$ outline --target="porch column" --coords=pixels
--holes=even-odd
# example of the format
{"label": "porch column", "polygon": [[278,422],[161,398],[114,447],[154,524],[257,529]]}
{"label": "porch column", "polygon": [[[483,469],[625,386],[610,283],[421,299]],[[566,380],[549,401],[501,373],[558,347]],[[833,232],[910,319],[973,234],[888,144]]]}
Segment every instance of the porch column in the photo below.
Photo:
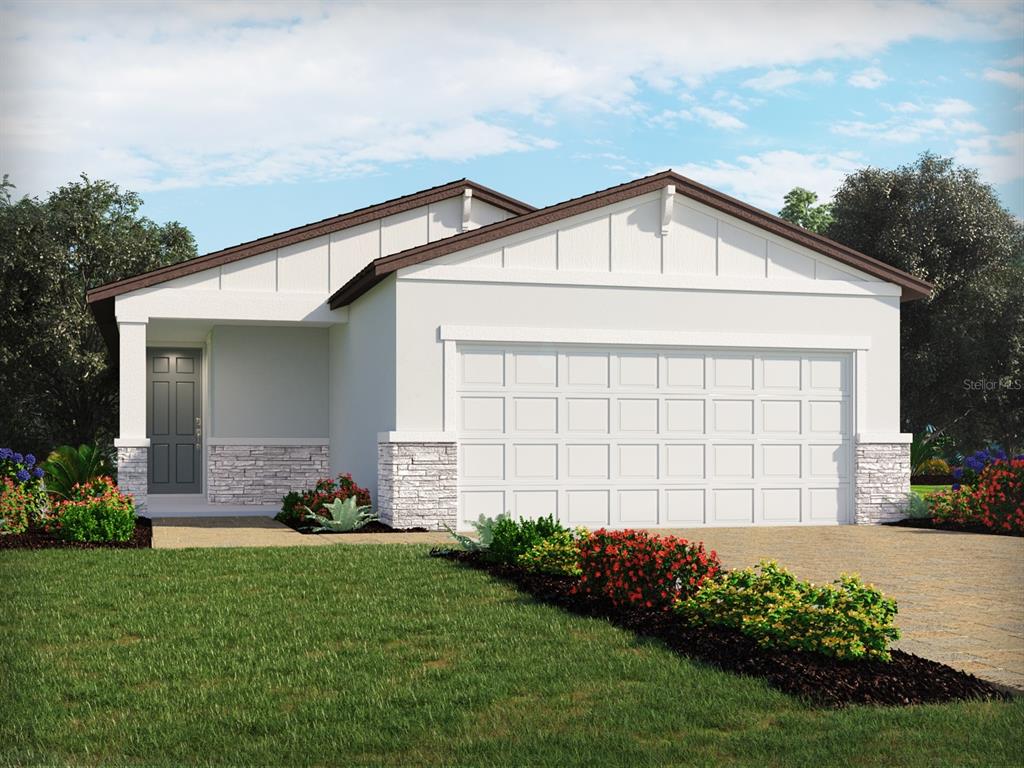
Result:
{"label": "porch column", "polygon": [[146,338],[147,324],[143,322],[119,322],[119,437],[114,441],[118,457],[118,487],[134,497],[137,514],[144,514],[147,506],[148,484],[148,457],[149,441],[146,435]]}

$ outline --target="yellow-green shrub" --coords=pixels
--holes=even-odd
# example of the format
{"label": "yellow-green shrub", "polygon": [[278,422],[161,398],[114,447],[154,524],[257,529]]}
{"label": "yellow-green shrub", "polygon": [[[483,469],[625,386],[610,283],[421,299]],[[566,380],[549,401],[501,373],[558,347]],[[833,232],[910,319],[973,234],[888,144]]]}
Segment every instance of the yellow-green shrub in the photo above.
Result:
{"label": "yellow-green shrub", "polygon": [[585,529],[578,529],[575,533],[565,530],[558,530],[532,546],[528,550],[517,557],[516,562],[527,571],[552,575],[579,576],[581,572],[579,560],[579,540],[587,535]]}
{"label": "yellow-green shrub", "polygon": [[889,642],[899,638],[899,632],[892,622],[897,610],[896,602],[852,575],[842,575],[838,581],[820,586],[797,580],[792,574],[771,561],[762,561],[756,569],[734,570],[708,581],[690,598],[677,602],[676,611],[691,624],[710,624],[733,628],[754,639],[764,647],[788,648],[815,652],[843,659],[871,658],[889,661]]}
{"label": "yellow-green shrub", "polygon": [[919,475],[934,476],[946,476],[951,474],[951,469],[948,463],[942,458],[933,458],[923,461],[916,469],[915,474]]}

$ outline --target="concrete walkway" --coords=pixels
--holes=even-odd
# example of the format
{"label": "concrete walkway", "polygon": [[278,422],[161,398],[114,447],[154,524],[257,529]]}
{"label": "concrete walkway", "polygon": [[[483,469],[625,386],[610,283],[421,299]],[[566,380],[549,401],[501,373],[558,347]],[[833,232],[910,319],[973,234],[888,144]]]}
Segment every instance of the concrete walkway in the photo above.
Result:
{"label": "concrete walkway", "polygon": [[447,532],[427,533],[392,534],[305,535],[266,516],[233,516],[229,517],[181,517],[153,518],[153,547],[159,549],[238,547],[315,546],[346,544],[388,543],[397,544],[438,544],[452,541]]}
{"label": "concrete walkway", "polygon": [[[1024,690],[1024,539],[882,526],[835,526],[827,527],[704,528],[656,531],[705,542],[707,548],[716,550],[727,568],[749,567],[762,559],[775,559],[800,577],[817,583],[830,582],[844,572],[857,574],[899,602],[897,623],[903,635],[896,647],[964,670],[992,681]],[[271,519],[255,517],[154,518],[153,543],[154,548],[212,547],[320,546],[373,543],[443,544],[452,542],[447,532],[396,534],[303,535]]]}

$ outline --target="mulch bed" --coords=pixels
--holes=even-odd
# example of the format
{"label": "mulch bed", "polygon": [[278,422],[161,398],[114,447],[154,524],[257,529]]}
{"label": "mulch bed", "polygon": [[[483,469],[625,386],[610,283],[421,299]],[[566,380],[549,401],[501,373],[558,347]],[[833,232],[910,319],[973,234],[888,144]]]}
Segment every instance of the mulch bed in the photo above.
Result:
{"label": "mulch bed", "polygon": [[358,529],[353,531],[340,532],[336,531],[324,531],[314,532],[307,529],[309,524],[301,522],[292,522],[280,521],[284,524],[301,533],[307,535],[342,535],[375,533],[373,534],[404,533],[413,533],[428,532],[428,529],[422,527],[404,528],[394,528],[386,524],[379,521],[372,521]]}
{"label": "mulch bed", "polygon": [[940,485],[951,486],[955,481],[952,475],[915,475],[911,477],[911,485]]}
{"label": "mulch bed", "polygon": [[39,529],[32,529],[20,534],[0,535],[0,549],[125,549],[152,548],[152,521],[147,517],[137,517],[134,533],[128,541],[122,542],[77,542],[61,540]]}
{"label": "mulch bed", "polygon": [[901,706],[969,699],[1008,699],[1013,696],[1007,690],[940,663],[894,649],[891,661],[843,661],[813,653],[761,648],[749,638],[735,631],[716,627],[689,627],[671,612],[616,608],[603,601],[569,593],[576,579],[525,573],[522,569],[485,562],[476,552],[433,549],[430,555],[455,561],[513,583],[521,590],[539,600],[580,615],[602,618],[641,637],[657,639],[679,654],[722,669],[763,679],[775,688],[820,706],[837,707],[856,704]]}
{"label": "mulch bed", "polygon": [[991,529],[979,524],[961,524],[953,522],[936,522],[930,518],[907,518],[897,521],[883,523],[883,525],[934,530],[982,534],[1002,536],[1015,536],[1020,537],[1024,534],[1020,532]]}

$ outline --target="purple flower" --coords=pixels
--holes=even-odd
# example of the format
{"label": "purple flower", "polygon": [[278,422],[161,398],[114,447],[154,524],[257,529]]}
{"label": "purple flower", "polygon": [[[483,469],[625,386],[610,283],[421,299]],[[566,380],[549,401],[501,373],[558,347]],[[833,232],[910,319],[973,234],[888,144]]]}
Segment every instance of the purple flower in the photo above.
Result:
{"label": "purple flower", "polygon": [[13,455],[13,451],[9,448],[0,448],[0,460],[6,460],[10,459]]}
{"label": "purple flower", "polygon": [[34,466],[36,462],[36,457],[32,454],[26,454],[24,458],[25,464],[30,468]]}
{"label": "purple flower", "polygon": [[36,478],[42,478],[45,473],[42,467],[35,467],[33,473]]}
{"label": "purple flower", "polygon": [[16,463],[20,463],[22,462],[24,458],[22,454],[18,453],[14,453],[13,455],[13,459]]}
{"label": "purple flower", "polygon": [[955,483],[951,486],[953,491],[957,491],[961,489],[961,487],[960,483]]}
{"label": "purple flower", "polygon": [[952,470],[952,475],[955,480],[960,480],[963,476],[963,467],[957,467]]}
{"label": "purple flower", "polygon": [[16,473],[16,477],[21,483],[27,482],[30,478],[29,472],[25,469],[21,469]]}

